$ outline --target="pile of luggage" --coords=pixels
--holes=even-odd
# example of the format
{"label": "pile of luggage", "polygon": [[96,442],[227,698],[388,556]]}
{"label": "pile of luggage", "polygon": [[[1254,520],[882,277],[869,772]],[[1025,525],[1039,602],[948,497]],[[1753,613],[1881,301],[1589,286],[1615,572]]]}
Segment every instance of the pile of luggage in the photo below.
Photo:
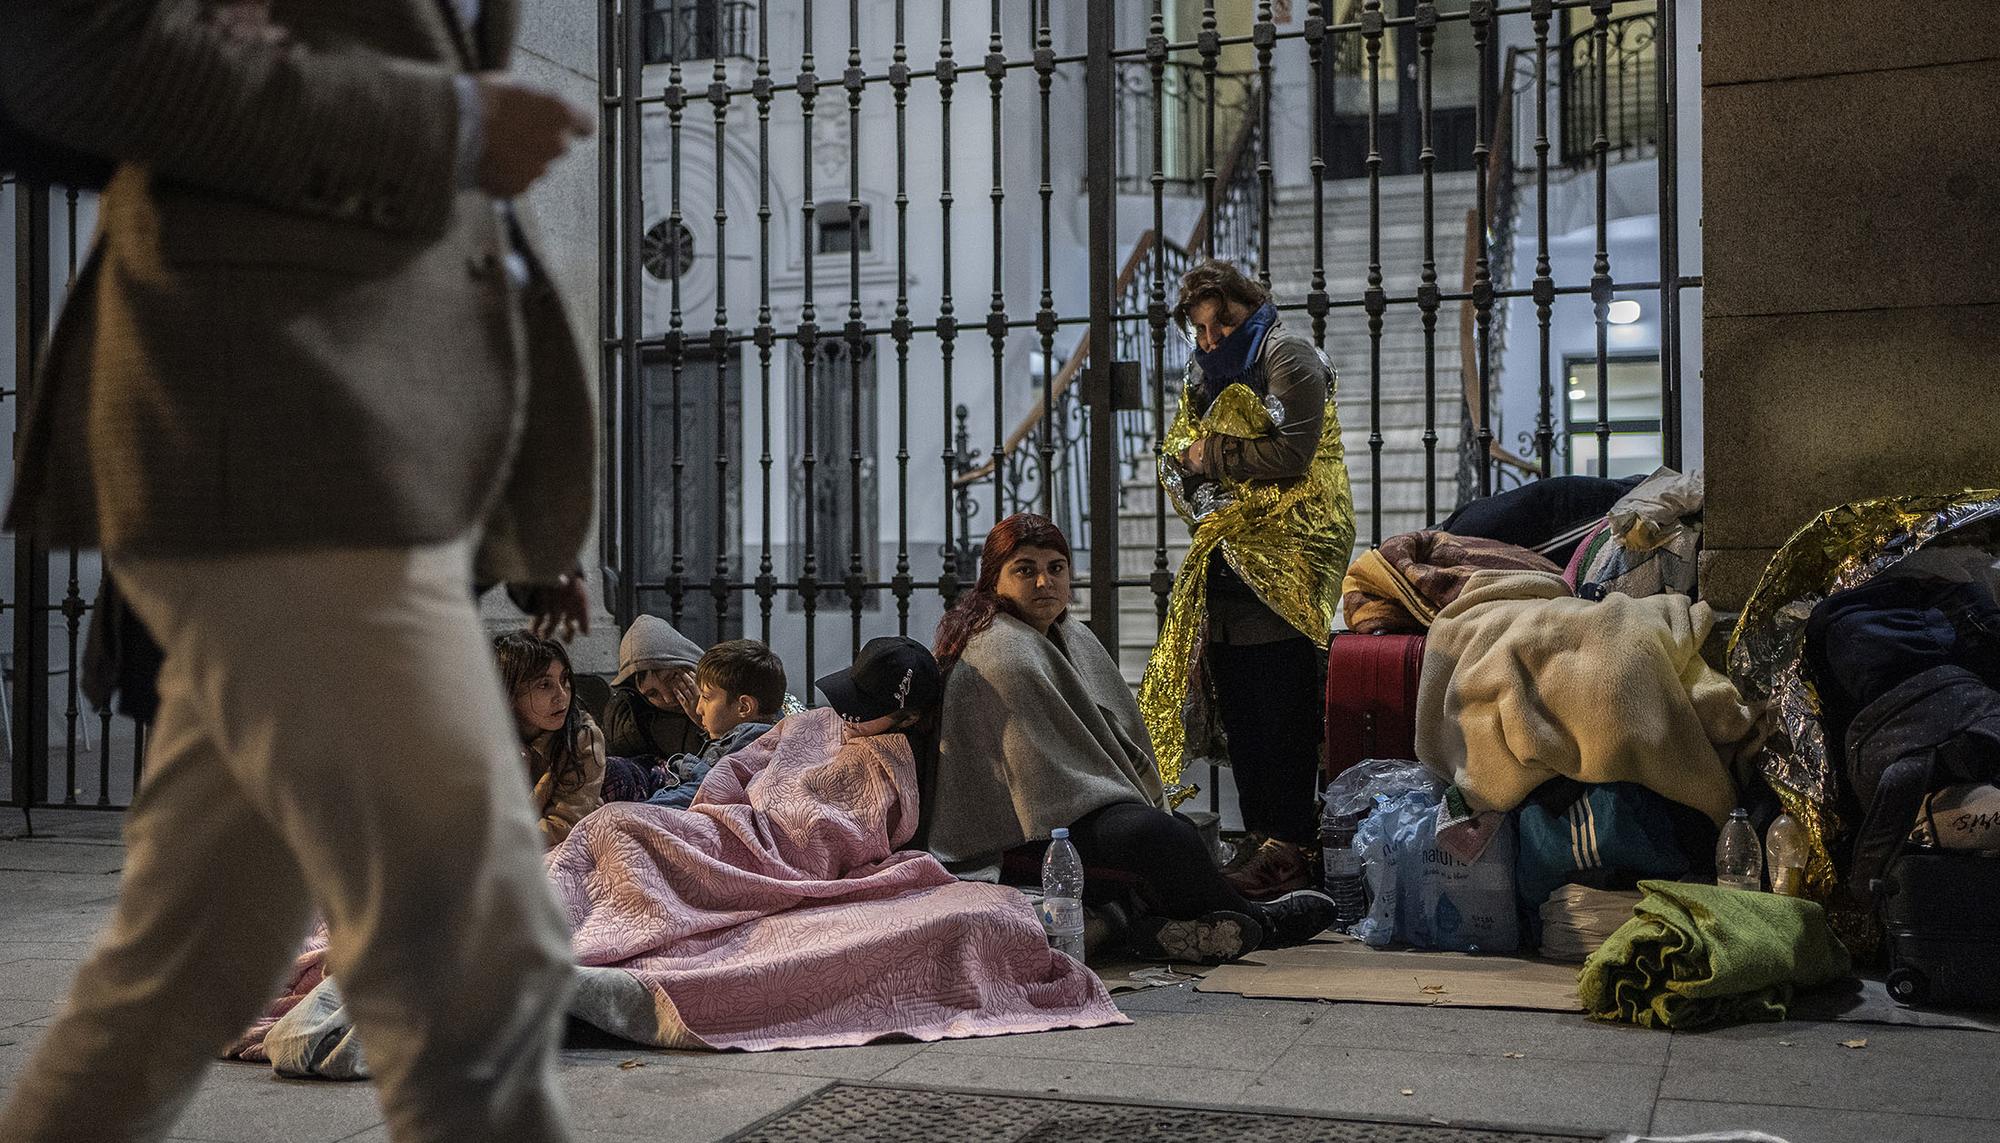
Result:
{"label": "pile of luggage", "polygon": [[[1701,480],[1665,469],[1642,481],[1556,478],[1471,504],[1435,530],[1394,537],[1357,560],[1345,586],[1348,627],[1329,648],[1322,841],[1328,889],[1345,904],[1352,933],[1369,942],[1503,954],[1538,947],[1546,957],[1583,961],[1633,915],[1641,881],[1711,881],[1725,827],[1769,839],[1770,888],[1871,917],[1883,935],[1892,994],[1907,1003],[2000,1003],[2000,542],[2000,495],[1980,514],[1970,496],[1936,519],[1901,504],[1903,529],[1875,528],[1865,557],[1791,565],[1782,551],[1739,629],[1729,677],[1701,656],[1714,618],[1696,596]],[[1827,528],[1853,524],[1853,505],[1801,533],[1797,549],[1829,551]]]}

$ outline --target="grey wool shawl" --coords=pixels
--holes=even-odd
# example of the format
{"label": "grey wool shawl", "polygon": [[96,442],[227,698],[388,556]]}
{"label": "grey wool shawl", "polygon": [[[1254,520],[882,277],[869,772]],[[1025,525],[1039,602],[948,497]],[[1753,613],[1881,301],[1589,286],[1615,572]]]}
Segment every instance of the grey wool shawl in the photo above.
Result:
{"label": "grey wool shawl", "polygon": [[1114,662],[1090,629],[1064,616],[1046,637],[1004,611],[983,631],[973,636],[948,679],[941,715],[939,754],[928,840],[931,851],[952,864],[984,861],[1022,842],[1048,839],[1052,831],[1110,803],[1134,802],[1167,808],[1138,704]]}

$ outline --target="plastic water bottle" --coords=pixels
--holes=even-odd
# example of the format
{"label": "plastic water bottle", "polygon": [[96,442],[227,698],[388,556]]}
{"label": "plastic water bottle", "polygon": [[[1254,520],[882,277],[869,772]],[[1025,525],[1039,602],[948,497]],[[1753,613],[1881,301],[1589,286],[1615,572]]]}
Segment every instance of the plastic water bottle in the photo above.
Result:
{"label": "plastic water bottle", "polygon": [[1805,895],[1805,869],[1808,858],[1808,848],[1804,828],[1788,814],[1781,813],[1767,829],[1765,848],[1771,892],[1798,897]]}
{"label": "plastic water bottle", "polygon": [[1324,891],[1334,900],[1337,909],[1334,928],[1343,929],[1358,922],[1367,915],[1367,896],[1363,859],[1354,847],[1355,823],[1344,817],[1330,820],[1323,824],[1321,835]]}
{"label": "plastic water bottle", "polygon": [[1042,868],[1042,889],[1041,916],[1045,932],[1052,947],[1082,962],[1085,956],[1083,907],[1082,902],[1084,879],[1082,863],[1069,837],[1068,828],[1056,828],[1046,852]]}
{"label": "plastic water bottle", "polygon": [[1732,810],[1730,819],[1720,832],[1715,858],[1716,882],[1719,886],[1754,891],[1762,889],[1762,853],[1760,844],[1744,808]]}

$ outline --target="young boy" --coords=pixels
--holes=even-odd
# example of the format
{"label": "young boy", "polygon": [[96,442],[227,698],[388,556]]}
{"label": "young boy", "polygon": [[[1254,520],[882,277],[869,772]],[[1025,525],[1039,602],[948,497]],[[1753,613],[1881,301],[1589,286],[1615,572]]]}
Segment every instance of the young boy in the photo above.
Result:
{"label": "young boy", "polygon": [[667,758],[659,765],[665,772],[660,790],[647,799],[652,804],[684,808],[689,805],[714,762],[752,743],[780,718],[784,705],[786,678],[783,664],[773,650],[758,640],[742,639],[718,643],[701,656],[695,668],[696,699],[695,717],[709,741],[699,754],[683,753]]}

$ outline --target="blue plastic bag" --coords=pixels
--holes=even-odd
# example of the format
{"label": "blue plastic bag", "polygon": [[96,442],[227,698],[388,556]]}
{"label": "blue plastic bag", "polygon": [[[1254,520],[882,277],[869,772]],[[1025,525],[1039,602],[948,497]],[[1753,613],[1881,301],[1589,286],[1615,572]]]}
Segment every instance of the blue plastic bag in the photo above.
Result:
{"label": "blue plastic bag", "polygon": [[1352,931],[1366,943],[1378,947],[1399,942],[1415,947],[1471,952],[1502,953],[1517,951],[1521,940],[1514,881],[1516,842],[1513,820],[1506,821],[1478,861],[1469,864],[1454,857],[1435,841],[1442,790],[1435,787],[1377,799],[1376,810],[1357,829],[1356,846],[1362,852],[1373,902],[1369,914]]}

